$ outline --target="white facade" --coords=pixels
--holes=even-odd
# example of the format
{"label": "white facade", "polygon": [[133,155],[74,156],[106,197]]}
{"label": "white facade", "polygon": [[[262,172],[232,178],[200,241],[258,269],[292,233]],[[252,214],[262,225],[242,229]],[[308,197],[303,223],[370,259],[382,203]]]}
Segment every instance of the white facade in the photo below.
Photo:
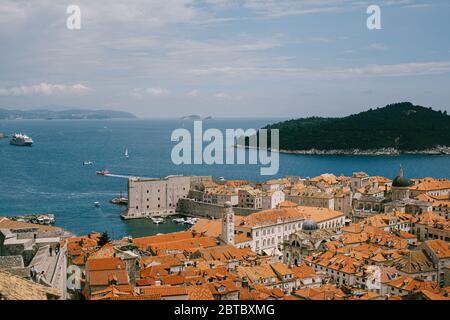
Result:
{"label": "white facade", "polygon": [[285,200],[285,196],[284,192],[279,190],[274,190],[276,191],[265,192],[262,197],[262,209],[273,209],[277,207],[277,205]]}

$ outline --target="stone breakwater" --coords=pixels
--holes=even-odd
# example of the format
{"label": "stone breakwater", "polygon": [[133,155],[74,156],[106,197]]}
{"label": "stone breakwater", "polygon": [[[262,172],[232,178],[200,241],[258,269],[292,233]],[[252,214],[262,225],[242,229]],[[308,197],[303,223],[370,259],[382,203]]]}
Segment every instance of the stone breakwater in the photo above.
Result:
{"label": "stone breakwater", "polygon": [[315,149],[303,150],[288,150],[280,149],[279,152],[282,153],[292,154],[311,155],[356,155],[379,156],[395,156],[403,154],[415,155],[450,155],[450,147],[444,146],[436,146],[436,147],[420,150],[401,150],[394,148],[389,148],[369,149],[365,150],[357,149],[351,149],[343,150],[345,149],[322,150]]}

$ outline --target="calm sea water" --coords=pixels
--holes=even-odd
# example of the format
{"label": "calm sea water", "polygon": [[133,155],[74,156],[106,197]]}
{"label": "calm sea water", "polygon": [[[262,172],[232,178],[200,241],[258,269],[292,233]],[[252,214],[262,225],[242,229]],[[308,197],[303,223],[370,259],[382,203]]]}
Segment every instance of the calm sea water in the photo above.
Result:
{"label": "calm sea water", "polygon": [[[228,179],[242,179],[263,180],[271,177],[260,177],[260,167],[256,165],[173,165],[170,156],[174,143],[169,140],[173,129],[183,127],[192,130],[192,122],[176,120],[100,120],[78,121],[22,121],[0,121],[0,131],[8,135],[16,131],[24,132],[32,137],[36,143],[30,148],[9,146],[8,139],[0,140],[0,215],[53,212],[56,216],[57,224],[77,234],[85,234],[91,231],[107,231],[115,238],[125,235],[141,236],[180,230],[185,227],[170,222],[157,226],[146,220],[122,221],[119,216],[123,207],[113,205],[108,202],[122,192],[126,193],[127,182],[125,178],[96,176],[95,171],[107,168],[114,174],[147,177],[161,177],[173,174],[196,175],[211,175]],[[294,175],[305,177],[317,175],[325,172],[349,175],[355,171],[365,171],[373,175],[395,176],[400,163],[409,177],[450,177],[450,156],[381,156],[377,157],[359,156],[310,156],[281,154],[280,159],[280,169],[277,176]],[[267,119],[245,120],[212,120],[204,123],[204,127],[227,128],[259,128],[272,121]],[[83,166],[84,159],[94,161],[94,166]],[[102,204],[100,208],[93,207],[96,200]],[[129,158],[124,157],[125,147],[129,150]]]}

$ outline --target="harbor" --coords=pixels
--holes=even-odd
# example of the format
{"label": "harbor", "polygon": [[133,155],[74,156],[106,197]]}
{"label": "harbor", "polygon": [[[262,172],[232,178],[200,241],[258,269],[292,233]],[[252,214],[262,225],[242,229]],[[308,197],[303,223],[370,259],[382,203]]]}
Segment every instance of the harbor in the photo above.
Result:
{"label": "harbor", "polygon": [[56,220],[55,219],[55,215],[50,213],[46,213],[48,214],[29,214],[13,216],[8,216],[8,219],[15,221],[22,222],[37,224],[42,225],[51,225],[55,224]]}
{"label": "harbor", "polygon": [[[170,146],[164,145],[167,138],[175,128],[179,127],[181,122],[176,120],[159,121],[143,120],[104,121],[100,120],[70,122],[57,120],[51,121],[20,121],[0,122],[0,131],[10,137],[0,140],[1,163],[0,206],[2,216],[15,216],[26,213],[55,213],[56,225],[77,234],[86,234],[94,230],[100,232],[107,231],[112,236],[118,237],[130,235],[135,237],[166,232],[185,230],[189,225],[174,222],[167,218],[164,223],[154,224],[151,219],[124,220],[119,218],[127,206],[114,204],[110,201],[120,196],[127,197],[127,181],[129,177],[162,177],[174,174],[210,175],[228,180],[237,178],[253,181],[261,180],[258,166],[244,165],[216,166],[192,166],[184,171],[170,161]],[[295,175],[306,177],[326,172],[349,175],[356,169],[376,175],[388,176],[397,170],[400,162],[411,176],[450,177],[449,156],[425,156],[401,155],[396,157],[384,156],[369,158],[360,156],[348,157],[315,156],[280,154],[280,176]],[[216,119],[215,124],[218,128],[241,127],[260,127],[267,123],[267,119],[240,120],[236,121]],[[25,132],[33,138],[35,143],[31,149],[9,146],[9,139],[14,132]],[[109,176],[96,175],[96,170],[110,170]],[[94,144],[86,144],[93,136],[98,141]],[[125,145],[129,152],[129,159],[124,158]],[[83,161],[92,161],[93,165],[83,165]],[[138,139],[143,136],[153,137],[147,140]],[[100,207],[95,207],[94,202],[99,202]],[[55,144],[55,133],[59,140]]]}
{"label": "harbor", "polygon": [[149,217],[146,219],[150,219],[153,223],[158,225],[170,221],[177,224],[183,225],[187,225],[191,226],[195,224],[199,219],[199,218],[187,216],[177,215],[176,216],[166,217]]}

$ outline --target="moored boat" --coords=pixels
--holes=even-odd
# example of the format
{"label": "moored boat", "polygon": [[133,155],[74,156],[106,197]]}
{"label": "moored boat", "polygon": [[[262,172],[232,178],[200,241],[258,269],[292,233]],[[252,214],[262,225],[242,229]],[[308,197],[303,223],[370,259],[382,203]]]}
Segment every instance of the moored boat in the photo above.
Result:
{"label": "moored boat", "polygon": [[185,222],[184,218],[175,218],[171,220],[174,222],[179,223],[185,223]]}
{"label": "moored boat", "polygon": [[164,219],[162,218],[156,218],[152,217],[149,219],[151,219],[153,223],[158,224],[164,223]]}

